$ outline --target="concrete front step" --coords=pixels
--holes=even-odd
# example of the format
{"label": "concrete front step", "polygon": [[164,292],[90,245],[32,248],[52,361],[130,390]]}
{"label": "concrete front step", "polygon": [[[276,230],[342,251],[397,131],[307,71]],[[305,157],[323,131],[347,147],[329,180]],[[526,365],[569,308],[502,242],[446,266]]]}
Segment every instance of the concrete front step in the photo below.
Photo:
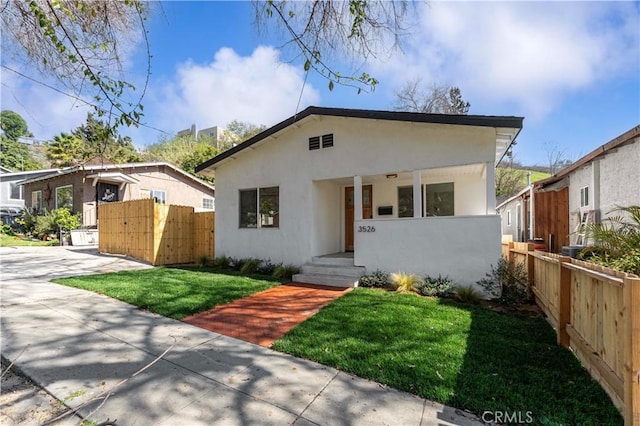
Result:
{"label": "concrete front step", "polygon": [[352,257],[335,257],[321,256],[317,256],[312,258],[312,263],[315,265],[339,266],[354,266],[354,262]]}
{"label": "concrete front step", "polygon": [[293,282],[321,285],[344,288],[351,287],[356,287],[358,279],[353,277],[345,276],[321,274],[303,274],[297,274],[292,277]]}
{"label": "concrete front step", "polygon": [[333,275],[349,277],[356,279],[363,275],[365,271],[364,267],[333,265],[304,264],[301,268],[301,273],[311,275]]}

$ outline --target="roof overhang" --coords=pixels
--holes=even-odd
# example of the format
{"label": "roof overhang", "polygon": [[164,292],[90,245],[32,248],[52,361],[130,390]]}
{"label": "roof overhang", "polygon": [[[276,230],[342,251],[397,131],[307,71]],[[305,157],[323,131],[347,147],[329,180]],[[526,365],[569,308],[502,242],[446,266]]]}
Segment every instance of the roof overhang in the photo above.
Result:
{"label": "roof overhang", "polygon": [[357,109],[333,108],[310,106],[304,110],[275,125],[270,128],[201,164],[196,167],[196,173],[214,177],[216,168],[225,162],[233,160],[244,150],[250,148],[255,150],[255,145],[278,139],[284,132],[293,126],[300,127],[302,121],[312,116],[319,117],[324,116],[369,119],[376,120],[401,121],[411,123],[424,123],[468,126],[491,127],[495,128],[498,135],[496,143],[496,165],[500,161],[511,146],[522,127],[523,117],[503,116],[456,115],[390,111],[365,110]]}
{"label": "roof overhang", "polygon": [[100,172],[102,173],[91,174],[84,177],[87,179],[92,180],[92,186],[97,186],[98,182],[105,182],[118,184],[121,191],[127,183],[132,184],[137,184],[140,182],[138,180],[119,172]]}

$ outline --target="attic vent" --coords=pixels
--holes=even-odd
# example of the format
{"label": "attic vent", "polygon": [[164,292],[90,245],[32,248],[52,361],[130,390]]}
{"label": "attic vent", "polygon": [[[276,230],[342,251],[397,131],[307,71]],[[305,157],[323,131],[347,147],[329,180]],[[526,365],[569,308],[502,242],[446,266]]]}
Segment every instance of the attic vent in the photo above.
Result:
{"label": "attic vent", "polygon": [[313,137],[309,138],[309,150],[316,150],[320,148],[320,137],[318,136]]}
{"label": "attic vent", "polygon": [[334,139],[333,138],[333,134],[327,134],[322,136],[322,146],[323,148],[332,147]]}

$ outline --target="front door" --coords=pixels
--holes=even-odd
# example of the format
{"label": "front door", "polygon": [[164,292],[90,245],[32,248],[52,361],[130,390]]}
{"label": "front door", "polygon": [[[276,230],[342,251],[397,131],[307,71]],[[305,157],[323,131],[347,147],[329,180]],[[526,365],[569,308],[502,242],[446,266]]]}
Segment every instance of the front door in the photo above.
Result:
{"label": "front door", "polygon": [[[354,251],[354,223],[355,219],[354,208],[354,187],[345,187],[345,251]],[[372,185],[364,185],[362,188],[362,217],[365,219],[371,219],[373,210],[372,207]]]}

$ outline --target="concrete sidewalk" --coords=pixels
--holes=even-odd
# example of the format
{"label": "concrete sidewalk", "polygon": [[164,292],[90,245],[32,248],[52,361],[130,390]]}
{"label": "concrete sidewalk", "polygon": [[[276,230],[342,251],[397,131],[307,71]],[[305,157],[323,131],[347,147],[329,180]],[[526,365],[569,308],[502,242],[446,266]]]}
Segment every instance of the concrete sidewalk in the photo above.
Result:
{"label": "concrete sidewalk", "polygon": [[[117,425],[275,424],[318,425],[386,424],[429,425],[475,425],[481,423],[465,413],[308,361],[296,358],[147,312],[110,298],[47,282],[51,277],[149,266],[122,258],[98,255],[94,250],[70,250],[60,247],[48,248],[0,248],[1,275],[1,354],[56,397],[72,408],[90,402],[79,413],[85,417],[104,404],[90,419],[98,422],[117,419]],[[130,375],[149,364],[168,348],[172,348],[163,358],[134,377]],[[114,389],[108,399],[95,399]],[[125,383],[115,388],[118,383],[130,377]]]}

